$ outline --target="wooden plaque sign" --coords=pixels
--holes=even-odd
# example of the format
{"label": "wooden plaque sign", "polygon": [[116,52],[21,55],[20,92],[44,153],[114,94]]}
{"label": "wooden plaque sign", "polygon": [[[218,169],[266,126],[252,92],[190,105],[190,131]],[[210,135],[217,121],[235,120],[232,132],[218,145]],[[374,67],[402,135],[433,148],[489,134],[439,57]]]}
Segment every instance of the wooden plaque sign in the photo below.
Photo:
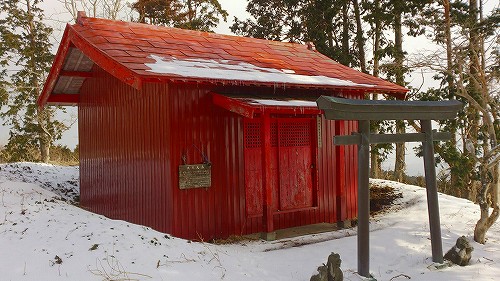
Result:
{"label": "wooden plaque sign", "polygon": [[196,164],[194,165],[179,165],[179,189],[202,188],[211,187],[211,164]]}

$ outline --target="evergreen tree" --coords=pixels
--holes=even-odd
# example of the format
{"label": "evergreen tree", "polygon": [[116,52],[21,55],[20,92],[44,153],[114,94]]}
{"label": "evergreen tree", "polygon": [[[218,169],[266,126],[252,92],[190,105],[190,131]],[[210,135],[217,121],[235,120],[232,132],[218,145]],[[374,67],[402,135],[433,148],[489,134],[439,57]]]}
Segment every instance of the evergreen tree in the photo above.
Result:
{"label": "evergreen tree", "polygon": [[358,0],[352,0],[354,12],[356,23],[356,42],[357,48],[360,68],[363,73],[368,73],[367,66],[366,67],[365,45],[365,40],[364,35],[361,18],[361,11],[360,6]]}
{"label": "evergreen tree", "polygon": [[[376,77],[380,77],[380,67],[381,59],[384,54],[384,49],[388,42],[384,35],[384,32],[387,28],[387,24],[390,18],[381,7],[381,0],[376,0],[372,1],[361,1],[363,11],[366,11],[362,19],[370,25],[369,31],[367,32],[368,36],[372,37],[373,44],[372,63],[372,75]],[[388,154],[392,148],[392,144],[372,144],[370,150],[371,172],[370,176],[373,178],[381,178],[382,174],[381,163],[386,159]],[[375,133],[381,133],[386,131],[390,125],[389,122],[385,121],[384,122],[375,120],[375,121],[370,122],[370,130]],[[379,99],[378,94],[372,94],[372,100],[376,100]]]}
{"label": "evergreen tree", "polygon": [[360,7],[355,5],[357,0],[267,0],[248,0],[247,11],[254,19],[241,20],[236,17],[230,31],[241,35],[272,40],[294,42],[312,42],[319,52],[347,66],[360,66],[365,72],[364,43],[361,25],[361,14]]}
{"label": "evergreen tree", "polygon": [[308,2],[304,7],[302,14],[303,22],[305,33],[304,37],[306,41],[310,41],[314,43],[318,51],[331,58],[347,66],[360,66],[359,61],[356,56],[357,51],[354,44],[355,24],[350,0],[318,0]]}
{"label": "evergreen tree", "polygon": [[300,18],[303,5],[302,0],[249,0],[247,6],[246,10],[254,19],[241,20],[235,17],[233,24],[230,28],[233,33],[244,36],[271,40],[280,41],[298,42],[302,41],[303,37],[302,23]]}
{"label": "evergreen tree", "polygon": [[[434,2],[430,0],[413,0],[409,1],[389,0],[386,1],[381,1],[381,8],[384,12],[380,14],[386,20],[386,25],[391,26],[394,33],[394,41],[386,48],[385,52],[393,58],[393,62],[385,65],[385,69],[389,79],[402,86],[406,86],[405,75],[408,71],[404,63],[406,53],[403,47],[403,26],[408,29],[407,35],[414,36],[422,35],[425,29],[415,20],[416,16],[420,14],[424,7]],[[403,181],[405,174],[406,167],[405,154],[405,143],[396,143],[394,174],[394,180]],[[405,121],[399,120],[395,122],[395,131],[400,134],[405,133],[406,129]]]}
{"label": "evergreen tree", "polygon": [[43,87],[46,75],[50,68],[53,57],[50,51],[51,46],[49,38],[53,30],[43,23],[43,11],[36,6],[42,1],[38,0],[26,0],[22,1],[10,0],[0,0],[0,8],[5,14],[5,18],[0,19],[0,35],[3,42],[0,53],[4,75],[8,65],[10,75],[4,82],[0,97],[3,111],[0,113],[10,128],[9,141],[2,152],[4,158],[8,161],[33,161],[40,160],[44,162],[49,162],[50,148],[54,141],[60,138],[62,133],[67,128],[64,124],[54,119],[56,108],[38,108],[36,101]]}
{"label": "evergreen tree", "polygon": [[132,4],[132,8],[139,14],[138,22],[182,28],[205,31],[211,31],[219,22],[221,16],[225,22],[228,15],[227,11],[222,8],[218,0],[139,0]]}

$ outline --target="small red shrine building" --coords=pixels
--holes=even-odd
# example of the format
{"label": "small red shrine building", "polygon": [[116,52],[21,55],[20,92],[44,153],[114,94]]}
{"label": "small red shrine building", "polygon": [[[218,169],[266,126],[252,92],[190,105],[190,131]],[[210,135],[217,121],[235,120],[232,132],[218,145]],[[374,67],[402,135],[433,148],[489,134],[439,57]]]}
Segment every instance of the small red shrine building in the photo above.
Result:
{"label": "small red shrine building", "polygon": [[362,99],[367,93],[381,93],[403,97],[407,89],[342,65],[322,55],[310,46],[140,24],[87,17],[80,13],[76,24],[67,26],[42,93],[37,101],[39,105],[78,105],[81,205],[89,210],[110,217],[148,226],[163,232],[187,239],[208,239],[262,232],[271,233],[279,229],[311,224],[344,222],[356,218],[357,158],[355,146],[332,146],[332,136],[349,134],[357,129],[356,121],[326,121],[314,102],[321,94]]}

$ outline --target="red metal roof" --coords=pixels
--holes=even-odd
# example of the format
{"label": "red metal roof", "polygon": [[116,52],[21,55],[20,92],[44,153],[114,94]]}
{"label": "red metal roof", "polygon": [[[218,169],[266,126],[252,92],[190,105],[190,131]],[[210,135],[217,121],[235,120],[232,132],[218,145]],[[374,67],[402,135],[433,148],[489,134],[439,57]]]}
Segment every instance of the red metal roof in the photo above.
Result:
{"label": "red metal roof", "polygon": [[211,83],[242,86],[302,87],[327,89],[352,90],[369,93],[384,93],[402,96],[409,90],[403,87],[345,66],[301,44],[281,42],[164,27],[135,23],[86,17],[82,12],[74,25],[67,25],[57,54],[42,93],[37,101],[40,106],[50,103],[55,104],[78,104],[78,92],[85,79],[91,76],[91,68],[94,63],[122,81],[137,89],[145,82],[179,81]]}

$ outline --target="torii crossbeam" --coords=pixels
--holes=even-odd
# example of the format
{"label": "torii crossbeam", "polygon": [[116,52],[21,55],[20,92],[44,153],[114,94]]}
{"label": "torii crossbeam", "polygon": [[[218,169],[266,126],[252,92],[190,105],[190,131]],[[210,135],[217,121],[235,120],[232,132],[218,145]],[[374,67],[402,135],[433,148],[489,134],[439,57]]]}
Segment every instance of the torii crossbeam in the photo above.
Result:
{"label": "torii crossbeam", "polygon": [[[338,98],[326,96],[321,96],[317,101],[318,107],[324,111],[325,118],[331,120],[358,120],[358,133],[348,136],[334,136],[334,145],[358,145],[358,256],[358,272],[361,276],[370,277],[369,268],[369,214],[370,210],[369,197],[369,152],[370,144],[383,143],[422,142],[425,174],[426,189],[433,262],[443,263],[442,245],[436,177],[433,141],[439,141],[448,140],[452,137],[450,133],[437,132],[432,129],[431,120],[443,120],[456,118],[458,112],[463,106],[461,102],[455,100],[445,101],[415,101],[357,100]],[[421,128],[421,133],[391,134],[370,134],[370,120],[420,120]]]}

